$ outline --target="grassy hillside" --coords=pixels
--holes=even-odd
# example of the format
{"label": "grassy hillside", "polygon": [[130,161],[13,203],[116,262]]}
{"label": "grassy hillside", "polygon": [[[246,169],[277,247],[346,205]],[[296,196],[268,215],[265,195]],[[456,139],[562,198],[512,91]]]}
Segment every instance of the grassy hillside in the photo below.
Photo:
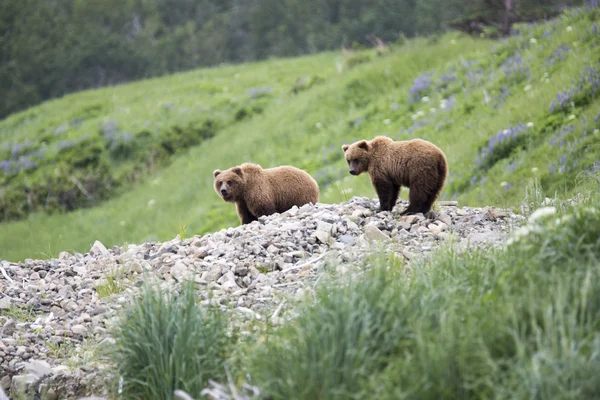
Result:
{"label": "grassy hillside", "polygon": [[[341,144],[382,134],[398,139],[418,137],[433,141],[446,152],[450,166],[450,178],[441,198],[458,200],[464,204],[515,205],[525,196],[525,184],[537,175],[549,195],[559,192],[568,196],[577,182],[585,179],[590,171],[599,169],[600,117],[599,83],[600,51],[600,30],[594,21],[600,17],[596,3],[585,8],[569,11],[556,20],[545,24],[520,26],[514,37],[499,43],[452,34],[426,39],[411,40],[380,57],[372,51],[350,55],[330,54],[205,70],[69,96],[17,114],[0,123],[1,140],[11,146],[29,141],[37,145],[43,133],[78,118],[83,122],[64,131],[65,140],[76,140],[114,120],[122,132],[134,134],[149,129],[156,138],[178,126],[191,126],[208,118],[219,119],[218,128],[191,147],[183,146],[157,170],[147,169],[138,159],[119,161],[104,153],[108,174],[124,174],[129,191],[110,191],[119,195],[90,208],[51,215],[34,212],[24,220],[0,224],[0,258],[12,260],[56,254],[60,250],[86,251],[96,238],[108,245],[171,238],[178,233],[197,234],[239,224],[232,205],[223,203],[212,190],[212,170],[251,160],[267,167],[289,163],[308,170],[321,184],[323,202],[337,202],[353,195],[376,196],[367,176],[349,177],[342,157]],[[256,96],[265,96],[259,113],[236,119],[236,114]],[[292,94],[298,77],[322,77],[305,90]],[[50,151],[49,165],[63,160],[59,152]],[[131,179],[132,166],[141,166],[139,178]],[[101,103],[101,109],[86,117],[85,110]],[[5,199],[11,193],[4,184],[0,199]],[[140,143],[142,151],[152,147],[155,142]]]}

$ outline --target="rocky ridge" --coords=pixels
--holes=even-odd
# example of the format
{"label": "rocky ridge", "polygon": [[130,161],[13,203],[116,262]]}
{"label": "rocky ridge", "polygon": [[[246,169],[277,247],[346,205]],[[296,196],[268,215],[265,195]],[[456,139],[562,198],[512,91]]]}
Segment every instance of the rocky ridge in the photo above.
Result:
{"label": "rocky ridge", "polygon": [[0,262],[0,388],[11,393],[35,393],[45,400],[79,398],[91,393],[107,395],[105,361],[99,355],[104,347],[114,343],[108,332],[120,309],[129,302],[144,281],[149,278],[162,287],[176,287],[185,280],[194,280],[204,303],[215,302],[231,315],[231,321],[243,329],[248,321],[269,319],[276,324],[294,316],[293,301],[312,292],[320,277],[329,271],[342,273],[368,255],[374,244],[404,259],[409,269],[413,260],[427,254],[451,237],[458,247],[502,245],[512,224],[519,224],[523,217],[502,209],[458,207],[457,202],[437,202],[437,210],[427,215],[398,216],[407,203],[401,201],[394,212],[377,212],[377,200],[355,197],[349,201],[335,205],[319,204],[293,208],[284,213],[261,218],[253,223],[183,240],[179,237],[167,242],[108,248],[96,241],[87,254],[61,252],[57,259]]}

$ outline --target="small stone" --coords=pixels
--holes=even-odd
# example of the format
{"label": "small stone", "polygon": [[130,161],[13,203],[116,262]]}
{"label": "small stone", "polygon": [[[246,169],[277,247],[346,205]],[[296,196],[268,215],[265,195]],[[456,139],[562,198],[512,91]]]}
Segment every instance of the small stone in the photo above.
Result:
{"label": "small stone", "polygon": [[371,210],[365,209],[357,209],[351,214],[353,218],[366,217],[371,216],[373,214]]}
{"label": "small stone", "polygon": [[316,230],[319,231],[323,231],[329,233],[331,233],[333,228],[333,225],[330,223],[322,221],[318,221]]}
{"label": "small stone", "polygon": [[222,284],[222,288],[227,291],[232,292],[232,291],[239,290],[240,288],[235,281],[227,280]]}
{"label": "small stone", "polygon": [[12,302],[10,298],[8,297],[2,297],[4,298],[0,298],[0,310],[6,310],[11,308],[12,304]]}
{"label": "small stone", "polygon": [[439,221],[438,220],[437,225],[441,230],[442,231],[444,231],[448,230],[448,225],[445,223],[441,221]]}
{"label": "small stone", "polygon": [[439,201],[438,204],[440,206],[444,206],[457,207],[458,205],[458,201]]}
{"label": "small stone", "polygon": [[315,235],[320,242],[324,244],[328,244],[330,236],[331,235],[327,232],[323,231],[317,231],[316,230]]}
{"label": "small stone", "polygon": [[111,254],[110,253],[106,248],[100,241],[96,240],[92,246],[90,250],[90,254],[94,256],[108,256]]}
{"label": "small stone", "polygon": [[45,397],[42,397],[42,400],[58,400],[58,395],[53,388],[49,388],[46,392]]}
{"label": "small stone", "polygon": [[421,226],[420,225],[417,229],[417,233],[429,233],[430,231],[427,227]]}
{"label": "small stone", "polygon": [[444,213],[439,213],[437,219],[447,225],[448,227],[452,225],[452,220],[450,216]]}
{"label": "small stone", "polygon": [[84,335],[87,331],[86,327],[84,325],[78,324],[71,327],[71,331],[76,334],[80,335]]}
{"label": "small stone", "polygon": [[62,251],[61,253],[60,251],[58,258],[61,260],[65,260],[69,258],[70,256],[70,254],[66,251]]}
{"label": "small stone", "polygon": [[365,236],[367,240],[374,241],[386,241],[390,240],[389,236],[385,234],[378,228],[374,225],[370,223],[365,226]]}
{"label": "small stone", "polygon": [[34,375],[40,378],[45,375],[52,375],[52,369],[48,362],[41,360],[32,360],[25,365],[25,370],[29,373]]}
{"label": "small stone", "polygon": [[350,245],[354,244],[356,240],[355,239],[353,236],[347,235],[342,235],[337,238],[337,240],[340,242],[345,244]]}
{"label": "small stone", "polygon": [[206,276],[204,276],[204,279],[209,282],[216,281],[221,277],[221,267],[217,265],[216,265],[211,268],[211,270],[207,272]]}
{"label": "small stone", "polygon": [[40,280],[40,276],[38,272],[33,272],[30,276],[30,280],[33,281],[38,281]]}
{"label": "small stone", "polygon": [[12,381],[11,377],[8,375],[4,375],[0,380],[0,387],[5,390],[7,390],[11,387]]}
{"label": "small stone", "polygon": [[23,394],[27,393],[29,386],[34,383],[37,379],[35,375],[29,374],[23,375],[15,375],[12,379],[11,393],[15,393]]}
{"label": "small stone", "polygon": [[431,233],[436,234],[436,235],[442,232],[442,230],[438,225],[434,224],[429,224],[427,227]]}
{"label": "small stone", "polygon": [[190,276],[190,272],[186,266],[186,265],[181,262],[177,262],[171,269],[170,273],[177,281],[181,282],[186,279],[186,277]]}
{"label": "small stone", "polygon": [[21,357],[27,352],[27,348],[24,346],[19,346],[16,351],[15,354],[17,357]]}

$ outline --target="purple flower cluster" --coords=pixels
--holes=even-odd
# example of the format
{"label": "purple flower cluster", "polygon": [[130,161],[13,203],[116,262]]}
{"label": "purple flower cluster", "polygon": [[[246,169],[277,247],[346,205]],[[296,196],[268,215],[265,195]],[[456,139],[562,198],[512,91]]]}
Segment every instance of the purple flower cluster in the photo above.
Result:
{"label": "purple flower cluster", "polygon": [[485,148],[481,150],[478,158],[477,163],[480,164],[491,154],[498,145],[508,141],[516,139],[518,134],[519,134],[527,129],[525,125],[521,123],[519,123],[516,125],[500,131],[494,136],[488,140],[488,144]]}
{"label": "purple flower cluster", "polygon": [[419,76],[414,80],[413,85],[409,91],[409,101],[412,102],[417,101],[422,97],[429,92],[432,84],[432,80],[433,72],[425,72]]}
{"label": "purple flower cluster", "polygon": [[270,95],[274,90],[273,88],[269,87],[259,87],[255,88],[252,88],[247,91],[248,95],[252,98],[258,98]]}
{"label": "purple flower cluster", "polygon": [[548,66],[552,66],[559,62],[560,61],[564,61],[564,54],[570,51],[569,47],[565,45],[560,45],[545,61],[545,65]]}
{"label": "purple flower cluster", "polygon": [[575,125],[565,125],[552,136],[548,140],[549,144],[554,147],[564,148],[568,143],[565,138],[565,137],[575,129]]}
{"label": "purple flower cluster", "polygon": [[120,134],[105,135],[105,141],[109,149],[112,150],[116,149],[118,146],[123,145],[130,143],[134,139],[134,135],[125,131],[124,133]]}
{"label": "purple flower cluster", "polygon": [[587,11],[591,11],[595,8],[598,8],[600,4],[600,0],[589,0],[586,4]]}
{"label": "purple flower cluster", "polygon": [[498,96],[493,98],[492,107],[493,109],[497,109],[501,108],[504,104],[506,100],[507,97],[511,95],[511,93],[508,87],[502,87]]}
{"label": "purple flower cluster", "polygon": [[77,142],[73,140],[66,140],[59,142],[57,145],[57,147],[59,151],[73,147]]}
{"label": "purple flower cluster", "polygon": [[439,88],[447,87],[448,85],[456,80],[456,76],[452,69],[449,72],[444,74],[440,76],[438,86]]}
{"label": "purple flower cluster", "polygon": [[425,126],[430,122],[428,118],[423,118],[425,119],[420,119],[414,120],[412,124],[409,128],[405,129],[402,130],[402,133],[406,134],[411,135],[417,130]]}
{"label": "purple flower cluster", "polygon": [[0,170],[4,171],[5,174],[9,174],[12,172],[12,168],[13,162],[9,160],[3,160],[5,161],[0,161]]}
{"label": "purple flower cluster", "polygon": [[600,92],[600,73],[597,68],[591,67],[586,67],[583,74],[579,74],[579,81],[570,89],[559,92],[551,104],[550,108],[550,112],[562,110],[571,104],[575,97],[580,95],[594,97]]}
{"label": "purple flower cluster", "polygon": [[500,68],[504,73],[506,78],[511,79],[517,82],[522,80],[531,76],[530,68],[524,61],[519,53],[515,52],[516,53],[501,64]]}
{"label": "purple flower cluster", "polygon": [[25,154],[34,147],[33,143],[29,141],[27,141],[27,142],[15,144],[11,149],[11,156],[14,158]]}
{"label": "purple flower cluster", "polygon": [[586,177],[600,173],[600,162],[596,161],[595,161],[593,165],[586,169],[585,174]]}
{"label": "purple flower cluster", "polygon": [[483,81],[485,77],[485,73],[483,69],[481,68],[477,68],[475,69],[470,69],[466,70],[465,75],[469,84],[473,86],[475,86],[479,84]]}

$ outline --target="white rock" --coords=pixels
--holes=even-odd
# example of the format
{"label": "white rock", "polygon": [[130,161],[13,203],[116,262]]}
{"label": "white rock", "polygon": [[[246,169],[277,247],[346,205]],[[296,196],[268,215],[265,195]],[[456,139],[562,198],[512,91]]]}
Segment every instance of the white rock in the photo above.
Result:
{"label": "white rock", "polygon": [[96,240],[92,246],[90,250],[90,254],[96,256],[108,256],[111,254],[110,253],[106,248],[100,241]]}
{"label": "white rock", "polygon": [[374,241],[386,241],[390,240],[390,237],[382,232],[382,231],[373,224],[371,223],[370,223],[365,226],[365,236],[367,240]]}
{"label": "white rock", "polygon": [[87,328],[84,325],[78,324],[73,326],[72,325],[71,330],[72,332],[79,335],[83,335],[87,332]]}
{"label": "white rock", "polygon": [[177,262],[171,269],[170,273],[177,281],[182,282],[182,281],[191,277],[191,272],[186,265],[181,262]]}

